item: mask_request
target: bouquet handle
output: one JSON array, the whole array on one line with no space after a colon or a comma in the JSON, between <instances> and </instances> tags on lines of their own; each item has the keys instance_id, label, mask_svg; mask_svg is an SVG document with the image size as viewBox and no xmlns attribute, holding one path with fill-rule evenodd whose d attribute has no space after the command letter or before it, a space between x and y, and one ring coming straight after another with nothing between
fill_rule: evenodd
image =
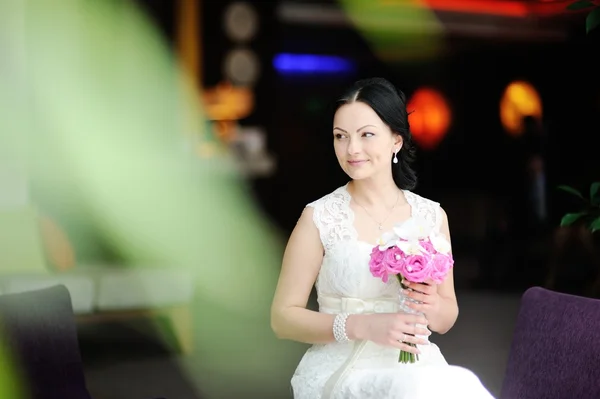
<instances>
[{"instance_id":1,"label":"bouquet handle","mask_svg":"<svg viewBox=\"0 0 600 399\"><path fill-rule=\"evenodd\" d=\"M399 294L400 310L405 313L419 315L425 315L421 312L417 311L413 309L408 306L407 302L410 302L420 304L421 302L406 296L402 294ZM416 363L419 359L419 355L408 352L401 350L399 357L399 363ZM410 289L402 281L400 276L398 276L400 284L403 289ZM418 346L412 343L404 342L405 344L415 348ZM416 325L419 327L425 327L420 325Z\"/></svg>"}]
</instances>

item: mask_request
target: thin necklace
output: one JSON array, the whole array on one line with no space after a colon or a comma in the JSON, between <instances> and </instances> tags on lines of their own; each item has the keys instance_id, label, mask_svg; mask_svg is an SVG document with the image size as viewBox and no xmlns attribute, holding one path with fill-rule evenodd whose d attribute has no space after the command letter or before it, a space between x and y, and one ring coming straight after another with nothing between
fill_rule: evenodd
<instances>
[{"instance_id":1,"label":"thin necklace","mask_svg":"<svg viewBox=\"0 0 600 399\"><path fill-rule=\"evenodd\" d=\"M378 230L383 230L383 223L390 217L394 210L399 200L399 196L400 192L398 190L397 198L395 203L390 211L386 217L380 222L376 219L369 213L365 207L355 200L353 201L357 204L363 209L366 213L378 226Z\"/></svg>"}]
</instances>

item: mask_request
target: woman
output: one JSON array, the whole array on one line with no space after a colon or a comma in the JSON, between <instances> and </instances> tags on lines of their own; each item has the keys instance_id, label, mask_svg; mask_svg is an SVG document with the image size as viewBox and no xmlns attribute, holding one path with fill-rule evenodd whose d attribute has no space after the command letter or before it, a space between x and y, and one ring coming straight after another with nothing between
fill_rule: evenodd
<instances>
[{"instance_id":1,"label":"woman","mask_svg":"<svg viewBox=\"0 0 600 399\"><path fill-rule=\"evenodd\" d=\"M340 165L351 179L350 183L306 206L289 240L284 256L282 269L272 306L272 328L279 338L313 344L302 359L291 381L295 399L371 398L376 399L418 399L441 398L482 399L492 398L473 373L460 367L449 366L436 345L429 343L427 337L432 331L443 334L453 326L459 313L451 274L442 284L411 284L407 293L403 292L396 278L384 283L370 274L368 263L371 250L382 233L416 215L426 219L449 239L448 221L439 204L410 192L416 186L416 176L410 165L414 154L408 123L405 96L386 80L376 78L359 81L346 92L337 103L333 126L334 150ZM305 308L314 282L318 293L319 313ZM419 354L419 360L412 364L398 363L399 349ZM419 300L421 304L405 301L407 297Z\"/></svg>"}]
</instances>

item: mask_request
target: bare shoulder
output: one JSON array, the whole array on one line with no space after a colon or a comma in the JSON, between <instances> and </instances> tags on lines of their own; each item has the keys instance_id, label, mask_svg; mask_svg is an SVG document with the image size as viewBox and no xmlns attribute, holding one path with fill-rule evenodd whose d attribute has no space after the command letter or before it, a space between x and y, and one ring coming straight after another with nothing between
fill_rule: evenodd
<instances>
[{"instance_id":1,"label":"bare shoulder","mask_svg":"<svg viewBox=\"0 0 600 399\"><path fill-rule=\"evenodd\" d=\"M448 223L448 217L446 212L442 206L439 206L439 212L442 218L442 222Z\"/></svg>"},{"instance_id":2,"label":"bare shoulder","mask_svg":"<svg viewBox=\"0 0 600 399\"><path fill-rule=\"evenodd\" d=\"M307 205L302 211L298 220L296 224L295 230L300 229L308 229L318 231L315 222L314 224L315 208Z\"/></svg>"}]
</instances>

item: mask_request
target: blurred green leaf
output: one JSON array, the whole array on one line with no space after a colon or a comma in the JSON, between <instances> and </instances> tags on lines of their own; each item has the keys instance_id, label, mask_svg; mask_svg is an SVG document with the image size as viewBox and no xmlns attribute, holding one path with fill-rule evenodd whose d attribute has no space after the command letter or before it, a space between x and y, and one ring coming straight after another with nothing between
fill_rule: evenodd
<instances>
[{"instance_id":1,"label":"blurred green leaf","mask_svg":"<svg viewBox=\"0 0 600 399\"><path fill-rule=\"evenodd\" d=\"M583 195L577 190L569 186L563 185L557 187L560 189L570 193L583 199L584 199Z\"/></svg>"},{"instance_id":2,"label":"blurred green leaf","mask_svg":"<svg viewBox=\"0 0 600 399\"><path fill-rule=\"evenodd\" d=\"M589 33L600 25L600 7L596 8L590 12L586 18L586 31L589 35Z\"/></svg>"},{"instance_id":3,"label":"blurred green leaf","mask_svg":"<svg viewBox=\"0 0 600 399\"><path fill-rule=\"evenodd\" d=\"M600 194L599 196L600 190L600 182L595 182L591 184L590 189L590 198L593 204L595 205L600 203Z\"/></svg>"},{"instance_id":4,"label":"blurred green leaf","mask_svg":"<svg viewBox=\"0 0 600 399\"><path fill-rule=\"evenodd\" d=\"M563 217L560 224L562 226L569 226L571 225L583 216L587 215L586 214L585 212L582 212L578 213L569 213L563 216Z\"/></svg>"},{"instance_id":5,"label":"blurred green leaf","mask_svg":"<svg viewBox=\"0 0 600 399\"><path fill-rule=\"evenodd\" d=\"M595 4L588 0L579 0L572 3L568 6L567 5L567 10L576 11L595 6Z\"/></svg>"},{"instance_id":6,"label":"blurred green leaf","mask_svg":"<svg viewBox=\"0 0 600 399\"><path fill-rule=\"evenodd\" d=\"M600 230L600 217L598 217L590 224L590 228L592 232L592 233L596 231Z\"/></svg>"},{"instance_id":7,"label":"blurred green leaf","mask_svg":"<svg viewBox=\"0 0 600 399\"><path fill-rule=\"evenodd\" d=\"M419 2L407 1L390 1L341 0L337 1L357 31L368 43L378 58L386 62L415 61L439 57L443 51L444 27L434 12L427 7L415 6Z\"/></svg>"}]
</instances>

